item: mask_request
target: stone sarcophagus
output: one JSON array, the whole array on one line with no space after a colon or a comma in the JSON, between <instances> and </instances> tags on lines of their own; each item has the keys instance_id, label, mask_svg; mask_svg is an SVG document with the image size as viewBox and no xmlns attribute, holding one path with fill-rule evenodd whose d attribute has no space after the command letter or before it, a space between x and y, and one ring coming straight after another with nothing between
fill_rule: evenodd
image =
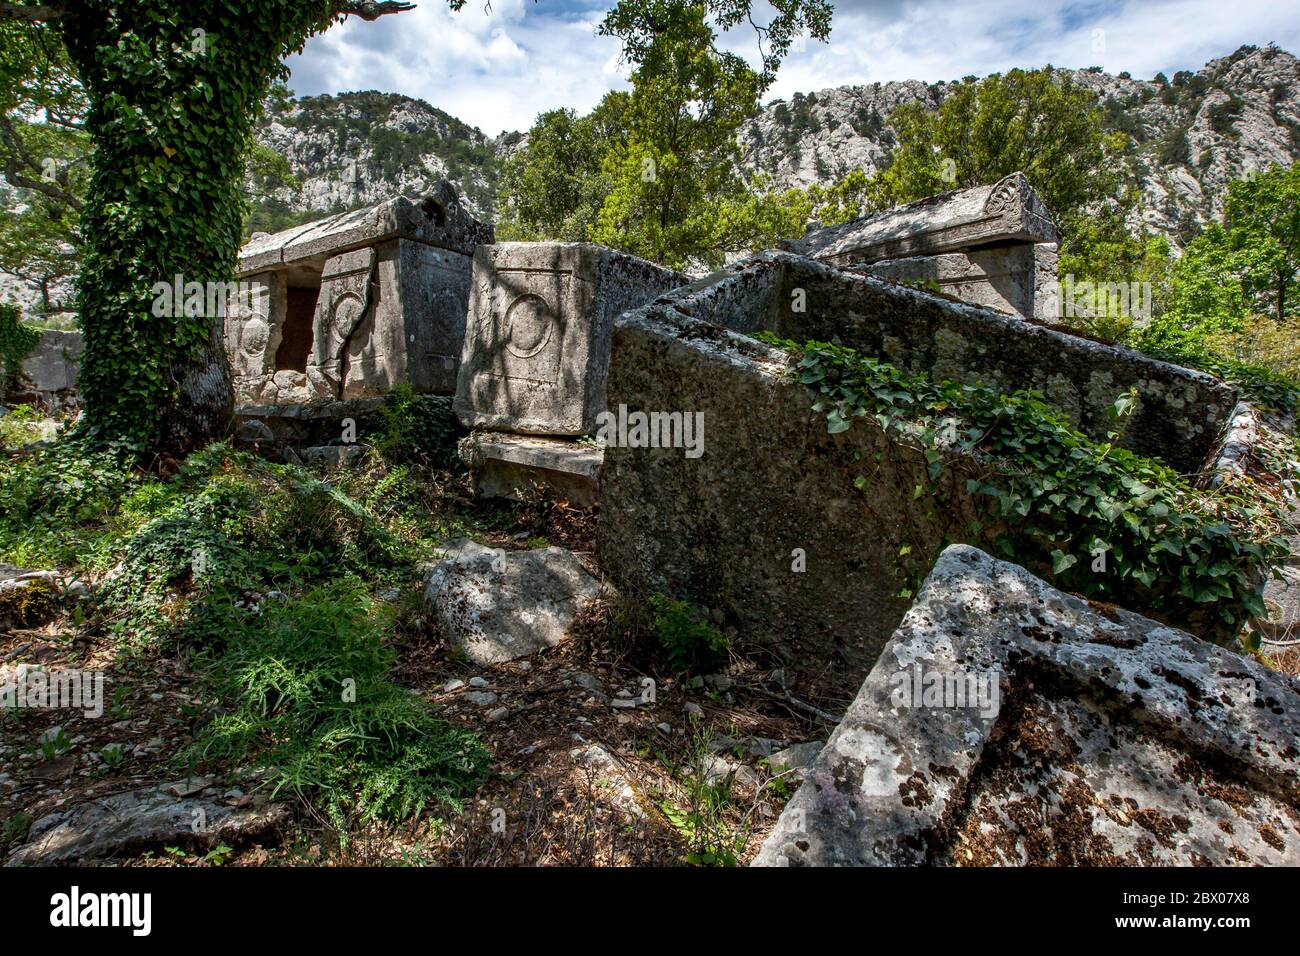
<instances>
[{"instance_id":1,"label":"stone sarcophagus","mask_svg":"<svg viewBox=\"0 0 1300 956\"><path fill-rule=\"evenodd\" d=\"M379 396L401 382L419 391L449 394L454 391L468 305L473 249L493 240L493 230L467 213L452 187L444 181L422 200L402 197L269 235L255 236L241 251L238 268L239 291L226 306L225 339L238 403L279 405Z\"/></svg>"},{"instance_id":2,"label":"stone sarcophagus","mask_svg":"<svg viewBox=\"0 0 1300 956\"><path fill-rule=\"evenodd\" d=\"M1051 215L1022 173L1013 173L994 184L940 194L886 212L815 231L785 247L802 255L895 281L931 285L963 301L1027 318L1055 321L1059 314L1057 275L1057 232Z\"/></svg>"},{"instance_id":3,"label":"stone sarcophagus","mask_svg":"<svg viewBox=\"0 0 1300 956\"><path fill-rule=\"evenodd\" d=\"M612 320L625 311L642 306L664 292L689 281L689 277L638 258L588 243L504 243L480 246L475 252L473 286L454 407L462 423L471 427L535 435L578 436L593 432L596 417L603 409Z\"/></svg>"}]
</instances>

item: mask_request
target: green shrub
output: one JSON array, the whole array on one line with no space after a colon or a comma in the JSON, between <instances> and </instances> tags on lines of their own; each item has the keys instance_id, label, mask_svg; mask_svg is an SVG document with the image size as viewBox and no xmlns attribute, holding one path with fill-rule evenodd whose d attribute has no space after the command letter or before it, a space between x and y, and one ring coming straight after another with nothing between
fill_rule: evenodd
<instances>
[{"instance_id":1,"label":"green shrub","mask_svg":"<svg viewBox=\"0 0 1300 956\"><path fill-rule=\"evenodd\" d=\"M725 661L730 644L726 636L700 618L697 612L686 603L658 595L649 599L653 616L651 624L652 632L659 648L664 654L671 668L677 673L691 673L714 670Z\"/></svg>"},{"instance_id":2,"label":"green shrub","mask_svg":"<svg viewBox=\"0 0 1300 956\"><path fill-rule=\"evenodd\" d=\"M225 649L199 660L228 709L213 720L192 749L196 760L250 761L270 769L274 792L288 790L317 806L342 831L351 823L407 819L431 807L459 808L459 802L485 781L489 757L475 735L437 718L427 705L387 679L396 655L382 642L391 609L372 603L358 580L344 580L309 590L293 601L267 601L257 613L225 603L211 605L209 625L225 634Z\"/></svg>"}]
</instances>

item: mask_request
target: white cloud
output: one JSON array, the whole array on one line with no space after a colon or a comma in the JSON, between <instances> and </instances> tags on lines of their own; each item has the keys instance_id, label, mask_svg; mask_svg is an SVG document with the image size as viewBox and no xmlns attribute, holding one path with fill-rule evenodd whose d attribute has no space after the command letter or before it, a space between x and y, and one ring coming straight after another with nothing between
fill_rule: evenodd
<instances>
[{"instance_id":1,"label":"white cloud","mask_svg":"<svg viewBox=\"0 0 1300 956\"><path fill-rule=\"evenodd\" d=\"M966 4L943 0L848 0L837 3L830 44L811 43L789 55L770 97L854 83L910 79L937 81L1047 64L1072 67L1098 65L1112 72L1128 71L1138 77L1196 68L1245 44L1275 43L1300 53L1300 18L1293 6L1272 0L1069 0L985 0ZM490 134L528 127L539 111L564 105L586 112L609 90L627 85L616 41L595 35L599 20L613 0L492 0L490 7L477 0L455 15L439 0L425 0L415 10L369 23L352 20L310 40L303 54L290 59L292 88L301 95L372 88L419 97ZM746 27L726 37L727 46L755 61L757 38Z\"/></svg>"}]
</instances>

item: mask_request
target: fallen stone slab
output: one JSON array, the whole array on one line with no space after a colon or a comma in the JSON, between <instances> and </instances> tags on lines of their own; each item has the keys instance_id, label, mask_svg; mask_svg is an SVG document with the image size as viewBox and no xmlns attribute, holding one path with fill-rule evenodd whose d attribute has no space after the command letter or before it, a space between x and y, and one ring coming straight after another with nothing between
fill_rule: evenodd
<instances>
[{"instance_id":1,"label":"fallen stone slab","mask_svg":"<svg viewBox=\"0 0 1300 956\"><path fill-rule=\"evenodd\" d=\"M183 782L159 788L142 788L95 799L41 817L31 827L27 843L10 853L6 866L59 865L117 857L160 846L180 846L200 852L225 844L234 847L268 837L289 820L288 807L255 798L251 807L233 807L222 801L220 794L198 795Z\"/></svg>"},{"instance_id":2,"label":"fallen stone slab","mask_svg":"<svg viewBox=\"0 0 1300 956\"><path fill-rule=\"evenodd\" d=\"M588 572L571 552L555 547L525 551L493 550L463 539L449 544L446 558L428 570L424 585L425 612L437 620L448 640L475 663L483 666L515 660L563 643L578 616L591 603L606 594L605 586Z\"/></svg>"},{"instance_id":3,"label":"fallen stone slab","mask_svg":"<svg viewBox=\"0 0 1300 956\"><path fill-rule=\"evenodd\" d=\"M482 497L501 497L519 500L529 500L539 491L552 497L564 499L576 507L589 507L596 502L603 450L594 445L563 439L478 431L461 440L458 446L459 458L473 471L475 493Z\"/></svg>"},{"instance_id":4,"label":"fallen stone slab","mask_svg":"<svg viewBox=\"0 0 1300 956\"><path fill-rule=\"evenodd\" d=\"M961 544L943 552L914 604L754 860L755 865L1296 865L1300 860L1300 686L1242 656L1122 609L1098 608L1052 588L1023 569Z\"/></svg>"}]
</instances>

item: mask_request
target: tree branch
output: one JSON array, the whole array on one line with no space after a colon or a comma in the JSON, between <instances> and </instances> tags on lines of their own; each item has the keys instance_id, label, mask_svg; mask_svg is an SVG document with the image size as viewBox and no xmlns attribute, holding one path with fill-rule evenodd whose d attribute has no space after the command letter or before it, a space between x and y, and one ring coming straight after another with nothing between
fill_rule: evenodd
<instances>
[{"instance_id":1,"label":"tree branch","mask_svg":"<svg viewBox=\"0 0 1300 956\"><path fill-rule=\"evenodd\" d=\"M0 19L7 19L18 20L32 23L49 22L60 19L68 14L68 8L63 4L38 4L34 5L10 3L0 3Z\"/></svg>"},{"instance_id":2,"label":"tree branch","mask_svg":"<svg viewBox=\"0 0 1300 956\"><path fill-rule=\"evenodd\" d=\"M367 21L373 21L384 15L403 12L414 8L415 4L390 0L336 0L335 11L338 15L355 16Z\"/></svg>"},{"instance_id":3,"label":"tree branch","mask_svg":"<svg viewBox=\"0 0 1300 956\"><path fill-rule=\"evenodd\" d=\"M0 116L0 137L8 148L4 156L4 177L14 188L25 188L39 192L58 202L65 204L80 212L83 207L82 202L56 182L45 178L35 179L25 175L20 170L19 161L30 170L38 170L42 167L29 152L20 135L9 118Z\"/></svg>"}]
</instances>

